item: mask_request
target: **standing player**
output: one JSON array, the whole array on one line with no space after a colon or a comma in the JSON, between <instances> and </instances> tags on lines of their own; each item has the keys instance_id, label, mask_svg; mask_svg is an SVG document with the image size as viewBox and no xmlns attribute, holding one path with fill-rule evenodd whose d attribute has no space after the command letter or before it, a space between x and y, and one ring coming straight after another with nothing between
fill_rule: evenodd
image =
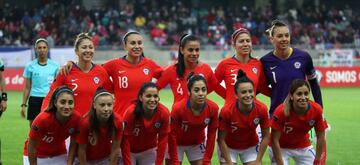
<instances>
[{"instance_id":1,"label":"standing player","mask_svg":"<svg viewBox=\"0 0 360 165\"><path fill-rule=\"evenodd\" d=\"M141 86L145 82L150 82L154 78L158 79L161 76L162 68L149 58L144 57L143 52L144 45L143 44L143 38L139 32L132 31L125 34L123 38L124 48L128 52L125 56L108 61L102 66L106 69L113 81L114 90L115 98L116 98L114 108L115 112L122 116L125 112L126 108L131 104L131 102L137 99L137 93Z\"/></svg>"},{"instance_id":2,"label":"standing player","mask_svg":"<svg viewBox=\"0 0 360 165\"><path fill-rule=\"evenodd\" d=\"M314 98L316 102L322 105L322 101L320 88L316 78L316 73L313 64L311 56L306 52L299 49L290 47L290 34L289 27L284 23L280 21L274 20L272 25L268 32L269 37L275 49L264 56L260 59L263 66L267 81L271 86L271 96L270 115L274 112L275 108L283 102L287 95L290 87L291 82L295 79L306 79L309 81Z\"/></svg>"},{"instance_id":3,"label":"standing player","mask_svg":"<svg viewBox=\"0 0 360 165\"><path fill-rule=\"evenodd\" d=\"M158 101L160 100L158 87L153 82L147 82L142 85L138 93L136 103L129 106L124 115L124 121L125 125L123 142L122 149L123 157L125 165L133 165L137 164L142 165L162 165L170 130L170 119L169 110Z\"/></svg>"},{"instance_id":4,"label":"standing player","mask_svg":"<svg viewBox=\"0 0 360 165\"><path fill-rule=\"evenodd\" d=\"M35 118L40 112L41 106L44 98L47 94L49 92L50 86L53 82L55 78L59 68L59 64L52 60L48 59L48 55L49 47L47 40L43 38L38 38L35 43L35 49L37 57L36 59L28 63L25 68L23 75L25 79L25 89L23 93L23 98L21 106L21 116L25 118L26 107L28 107L27 115L26 115L31 127L32 122Z\"/></svg>"},{"instance_id":5,"label":"standing player","mask_svg":"<svg viewBox=\"0 0 360 165\"><path fill-rule=\"evenodd\" d=\"M176 103L173 107L171 113L171 136L169 140L169 153L172 164L181 164L183 158L184 152L192 165L210 165L215 143L216 132L218 125L218 106L213 102L206 99L207 91L207 84L205 79L203 76L190 74L188 80L187 87L189 94L188 98ZM205 138L205 128L207 128L207 138Z\"/></svg>"},{"instance_id":6,"label":"standing player","mask_svg":"<svg viewBox=\"0 0 360 165\"><path fill-rule=\"evenodd\" d=\"M218 65L215 72L218 81L220 82L224 80L226 87L226 97L225 104L232 102L236 100L234 92L234 85L236 81L237 71L240 69L244 71L249 78L254 84L254 93L260 92L266 95L270 96L270 91L267 86L261 62L255 58L251 57L252 45L250 33L247 29L241 28L232 33L232 47L235 49L236 53L233 57L227 58L221 61Z\"/></svg>"},{"instance_id":7,"label":"standing player","mask_svg":"<svg viewBox=\"0 0 360 165\"><path fill-rule=\"evenodd\" d=\"M270 127L270 121L266 105L255 99L254 87L253 83L242 70L238 70L237 80L234 86L234 89L236 100L225 105L220 112L218 137L219 145L219 156L221 165L228 164L237 163L237 157L239 156L242 163L248 165L261 164L263 156L266 150L270 137L269 129ZM259 146L259 140L256 129L259 124L261 128L262 139Z\"/></svg>"},{"instance_id":8,"label":"standing player","mask_svg":"<svg viewBox=\"0 0 360 165\"><path fill-rule=\"evenodd\" d=\"M211 68L208 64L203 63L199 61L200 51L200 42L198 38L194 35L184 34L180 39L179 49L178 56L178 62L168 67L164 70L162 75L160 79L156 83L160 89L166 87L166 85L170 84L171 89L174 96L174 103L175 103L183 99L188 97L187 84L186 79L190 72L204 76L208 83L208 93L212 92L214 89L216 93L218 93L221 97L225 98L226 93L224 88L220 84L217 80Z\"/></svg>"},{"instance_id":9,"label":"standing player","mask_svg":"<svg viewBox=\"0 0 360 165\"><path fill-rule=\"evenodd\" d=\"M118 116L113 113L113 107L114 99L112 94L107 91L103 89L98 89L93 99L91 110L89 112L81 121L79 125L79 133L76 138L77 143L79 144L78 149L78 158L80 165L91 164L107 164L116 165L118 157L120 150L120 145L122 138L123 130L122 119Z\"/></svg>"},{"instance_id":10,"label":"standing player","mask_svg":"<svg viewBox=\"0 0 360 165\"><path fill-rule=\"evenodd\" d=\"M0 85L1 95L0 102L1 100L0 107L0 118L2 114L2 113L6 111L7 107L7 94L5 90L5 79L3 75L4 68L4 64L2 60L0 58Z\"/></svg>"},{"instance_id":11,"label":"standing player","mask_svg":"<svg viewBox=\"0 0 360 165\"><path fill-rule=\"evenodd\" d=\"M53 89L59 86L65 85L69 87L74 91L76 105L75 103L74 111L78 112L82 115L86 114L90 109L92 100L97 88L102 87L112 90L112 86L108 75L105 69L98 65L92 63L92 59L95 52L95 48L91 38L88 34L84 33L80 33L77 37L75 41L75 52L78 57L78 62L72 64L74 65L67 76L63 74L58 74L55 81L53 83L50 88L50 91L46 97L43 104L42 109L46 108L49 101L49 96L51 96Z\"/></svg>"},{"instance_id":12,"label":"standing player","mask_svg":"<svg viewBox=\"0 0 360 165\"><path fill-rule=\"evenodd\" d=\"M270 52L260 59L263 65L267 81L271 86L271 95L270 116L274 112L275 108L282 103L288 94L291 82L296 79L300 79L307 80L310 84L312 93L315 101L322 106L322 99L320 87L317 81L317 77L316 73L311 56L306 52L299 49L290 47L290 31L288 26L284 23L280 21L276 20L272 22L272 26L267 31L269 37L274 47L274 50ZM326 146L324 150L324 155L322 162L325 163L326 157Z\"/></svg>"},{"instance_id":13,"label":"standing player","mask_svg":"<svg viewBox=\"0 0 360 165\"><path fill-rule=\"evenodd\" d=\"M122 117L125 112L126 108L131 104L131 102L137 99L137 93L143 83L152 81L153 77L157 79L160 77L162 70L163 69L150 59L145 57L143 53L143 38L140 33L135 31L132 31L125 34L123 38L124 48L127 53L125 56L107 61L103 66L106 70L108 74L111 78L113 82L113 87L115 98L114 111ZM71 68L73 64L68 62L66 67L63 68L65 73Z\"/></svg>"},{"instance_id":14,"label":"standing player","mask_svg":"<svg viewBox=\"0 0 360 165\"><path fill-rule=\"evenodd\" d=\"M37 116L32 124L30 129L29 136L25 144L24 151L24 157L23 161L24 165L50 165L48 164L57 165L72 164L76 150L76 145L75 141L74 136L76 132L78 123L81 117L77 112L73 111L74 105L74 94L72 90L67 87L63 86L56 89L52 94L50 102L48 107L45 112L41 113ZM65 145L65 140L71 135L71 139L68 157L67 152Z\"/></svg>"},{"instance_id":15,"label":"standing player","mask_svg":"<svg viewBox=\"0 0 360 165\"><path fill-rule=\"evenodd\" d=\"M272 124L272 148L270 151L271 163L279 165L288 165L288 159L293 158L296 164L310 164L319 165L325 145L325 130L327 125L323 116L323 112L321 105L309 100L310 94L310 87L306 80L300 79L296 79L291 83L288 95L283 104L280 104L276 109L273 115ZM309 130L314 127L315 128L317 140L316 145L316 154L309 140Z\"/></svg>"}]
</instances>

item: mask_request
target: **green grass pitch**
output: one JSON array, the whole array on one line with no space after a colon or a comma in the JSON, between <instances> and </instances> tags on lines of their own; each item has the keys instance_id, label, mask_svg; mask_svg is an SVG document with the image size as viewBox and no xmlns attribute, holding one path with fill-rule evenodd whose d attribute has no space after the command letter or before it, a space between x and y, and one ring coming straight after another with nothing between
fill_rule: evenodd
<instances>
[{"instance_id":1,"label":"green grass pitch","mask_svg":"<svg viewBox=\"0 0 360 165\"><path fill-rule=\"evenodd\" d=\"M327 159L327 164L332 165L339 165L360 164L360 132L356 129L360 129L360 124L359 120L360 114L360 101L359 97L360 93L360 88L322 88L325 116L328 122L331 126L331 130L327 134ZM28 121L20 117L20 106L22 99L22 92L9 92L8 110L4 113L0 119L1 156L2 165L18 165L22 164L22 156L24 140L26 139L29 128ZM160 94L161 100L166 106L171 107L173 97L170 90L163 90ZM220 107L223 105L223 100L215 94L210 94L208 98L218 103ZM257 97L269 106L269 99L261 95ZM216 150L212 159L212 164L218 164L218 160ZM266 154L263 160L264 164L270 164L268 155ZM183 164L189 164L185 160Z\"/></svg>"}]
</instances>

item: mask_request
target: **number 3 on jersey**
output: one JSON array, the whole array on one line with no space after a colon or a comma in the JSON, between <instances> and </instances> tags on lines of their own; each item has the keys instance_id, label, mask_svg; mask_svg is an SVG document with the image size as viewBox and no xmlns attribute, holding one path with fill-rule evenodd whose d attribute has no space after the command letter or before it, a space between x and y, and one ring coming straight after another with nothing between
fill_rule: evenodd
<instances>
[{"instance_id":1,"label":"number 3 on jersey","mask_svg":"<svg viewBox=\"0 0 360 165\"><path fill-rule=\"evenodd\" d=\"M119 76L118 78L119 82L119 88L127 88L128 86L128 80L127 76L122 76L124 77Z\"/></svg>"}]
</instances>

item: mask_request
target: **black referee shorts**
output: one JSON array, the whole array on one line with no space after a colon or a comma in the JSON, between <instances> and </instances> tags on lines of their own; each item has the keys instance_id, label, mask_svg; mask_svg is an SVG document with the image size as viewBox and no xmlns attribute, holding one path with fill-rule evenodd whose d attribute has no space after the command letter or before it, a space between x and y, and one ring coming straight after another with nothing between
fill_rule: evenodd
<instances>
[{"instance_id":1,"label":"black referee shorts","mask_svg":"<svg viewBox=\"0 0 360 165\"><path fill-rule=\"evenodd\" d=\"M44 100L44 97L36 97L30 96L28 103L27 118L29 120L34 120L36 117L40 112L43 100Z\"/></svg>"}]
</instances>

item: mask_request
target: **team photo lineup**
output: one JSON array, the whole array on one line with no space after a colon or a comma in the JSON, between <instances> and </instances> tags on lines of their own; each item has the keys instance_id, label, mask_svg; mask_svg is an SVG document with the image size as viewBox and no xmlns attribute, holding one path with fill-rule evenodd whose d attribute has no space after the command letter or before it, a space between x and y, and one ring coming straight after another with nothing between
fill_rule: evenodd
<instances>
[{"instance_id":1,"label":"team photo lineup","mask_svg":"<svg viewBox=\"0 0 360 165\"><path fill-rule=\"evenodd\" d=\"M100 40L97 35L102 32L90 28L76 33L67 33L68 37L48 38L57 32L47 33L45 24L41 24L35 35L24 36L23 45L27 45L33 49L35 56L23 69L24 87L19 98L9 98L4 75L9 68L0 55L0 123L6 116L11 107L9 103L11 99L21 100L18 106L20 116L28 121L26 126L28 133L23 142L22 165L167 165L179 165L188 163L192 165L208 165L212 164L229 165L241 164L248 165L270 164L275 165L325 165L327 158L327 143L326 134L330 129L323 110L323 97L319 75L312 55L305 48L293 45L294 26L289 19L275 16L267 19L263 29L250 28L239 21L219 35L228 33L224 43L229 45L230 55L221 59L213 66L200 58L203 46L210 43L204 43L204 38L220 34L205 34L188 30L165 34L173 37L165 41L160 38L154 39L155 44L175 47L175 54L167 65L160 65L153 57L147 55L146 44L154 44L146 38L159 34L156 30L145 30L136 24L135 28L129 28L121 33L121 38ZM65 59L66 64L60 64L49 56L51 48L58 46L68 46L71 42L74 59ZM94 59L98 48L103 48L107 44L123 49L124 54L120 54L115 58L96 63ZM264 41L270 46L269 50L259 58L254 56L254 47L259 41L255 40L259 35L265 37ZM159 93L168 89L174 97L170 106L165 105L162 100L167 99ZM207 96L211 93L216 95L224 101L223 105ZM257 98L261 95L269 99L271 103L266 103ZM13 41L0 39L0 43L8 46ZM174 2L177 7L188 3L164 1L170 4ZM50 6L61 2L53 1L45 1ZM0 165L2 165L1 144L0 139ZM145 5L149 2L135 2Z\"/></svg>"}]
</instances>

